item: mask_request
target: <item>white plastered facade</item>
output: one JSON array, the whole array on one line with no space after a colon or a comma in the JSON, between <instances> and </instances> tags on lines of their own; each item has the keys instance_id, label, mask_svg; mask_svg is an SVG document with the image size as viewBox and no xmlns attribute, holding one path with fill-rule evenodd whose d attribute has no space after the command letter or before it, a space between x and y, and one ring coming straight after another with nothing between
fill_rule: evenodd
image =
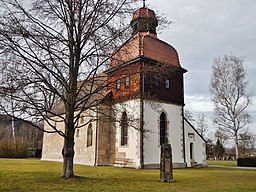
<instances>
[{"instance_id":1,"label":"white plastered facade","mask_svg":"<svg viewBox=\"0 0 256 192\"><path fill-rule=\"evenodd\" d=\"M111 165L138 168L144 167L147 168L159 168L160 162L160 153L161 149L160 142L160 116L163 112L166 116L166 131L165 135L172 147L172 158L174 167L189 167L200 164L205 166L206 152L206 145L204 140L187 120L183 119L182 106L164 103L148 101L143 100L143 106L140 99L136 99L120 103L114 104L112 108L116 121L110 124L112 127L97 127L101 125L96 121L92 121L92 128L93 132L92 137L92 145L87 147L87 133L88 125L79 129L79 135L77 135L77 129L75 135L75 152L74 163L93 166L98 165ZM44 139L42 160L55 161L62 161L61 151L63 146L63 138L55 133L53 134L44 134ZM121 117L124 112L126 113L129 121L128 130L128 140L127 145L121 146ZM97 133L100 129L115 130L107 137L111 137L115 139L106 140L106 142L112 142L111 144L107 143L105 145L113 146L108 149L101 150L98 146L98 141L103 139L107 136L103 133L100 137ZM84 113L83 121L89 121L90 116L96 116L95 112ZM141 118L143 118L143 126L144 133L143 138L143 142L141 142L140 128ZM57 123L58 127L64 130L63 123ZM45 129L50 129L48 124L45 122ZM112 159L108 161L101 161L102 158ZM143 117L141 115L141 107L143 107ZM111 154L112 157L103 157ZM142 157L144 161L140 161ZM105 144L102 142L101 146ZM99 155L101 152L101 157Z\"/></svg>"},{"instance_id":2,"label":"white plastered facade","mask_svg":"<svg viewBox=\"0 0 256 192\"><path fill-rule=\"evenodd\" d=\"M132 100L121 103L115 104L113 108L114 109L114 113L117 120L115 124L116 133L115 138L115 157L118 161L114 162L116 166L123 166L122 165L122 163L119 165L119 160L121 163L122 159L126 159L126 161L128 161L126 166L129 167L140 168L140 134L139 130L140 124L139 117L140 119L140 101L141 100L137 99L136 100ZM122 115L124 112L127 114L128 120L128 141L127 145L122 146L121 143L121 127L120 123Z\"/></svg>"},{"instance_id":3,"label":"white plastered facade","mask_svg":"<svg viewBox=\"0 0 256 192\"><path fill-rule=\"evenodd\" d=\"M184 120L185 139L186 143L185 142L186 156L187 167L195 166L199 164L203 166L207 166L206 157L206 143L202 138L196 131L192 125L186 120Z\"/></svg>"},{"instance_id":4,"label":"white plastered facade","mask_svg":"<svg viewBox=\"0 0 256 192\"><path fill-rule=\"evenodd\" d=\"M95 165L96 161L96 139L95 141L96 135L96 129L97 121L92 121L91 125L92 129L92 145L88 146L87 145L87 134L88 128L90 124L76 130L74 138L75 143L74 150L75 150L74 163L78 164L91 165L91 166ZM63 137L61 136L57 133L44 133L43 144L42 156L41 160L50 161L57 161L62 162L63 160L61 153L63 147L64 141ZM83 122L87 122L90 121L91 117L96 117L96 113L91 111L86 113L86 112L82 114L82 117L79 122L81 125ZM56 126L59 130L64 131L64 123L62 122L58 122L50 121L51 124ZM53 131L52 130L51 125L50 127L49 123L45 122L44 125L44 129Z\"/></svg>"},{"instance_id":5,"label":"white plastered facade","mask_svg":"<svg viewBox=\"0 0 256 192\"><path fill-rule=\"evenodd\" d=\"M160 160L160 153L161 149L160 142L160 118L161 112L165 114L167 119L166 128L166 137L171 145L172 147L172 156L173 162L175 167L185 167L184 161L183 150L183 140L182 107L172 104L145 102L144 108L145 114L144 118L145 124L144 130L146 131L145 135L144 144L144 163L146 167L155 167L159 166Z\"/></svg>"},{"instance_id":6,"label":"white plastered facade","mask_svg":"<svg viewBox=\"0 0 256 192\"><path fill-rule=\"evenodd\" d=\"M141 115L140 107L143 106L143 128L144 132L143 141L143 149L141 149L139 126L139 121L135 124L129 127L128 146L122 146L120 144L120 125L116 124L117 129L116 140L116 158L125 158L130 160L133 168L141 168L140 161L141 155L140 151L143 150L143 162L145 168L159 168L160 162L160 154L161 150L160 141L160 117L161 113L165 114L167 118L166 137L171 145L172 147L172 158L174 167L190 167L196 165L206 165L206 144L204 140L187 120L183 118L182 106L170 104L148 101L144 101L142 106L140 100L135 100L116 105L117 110L116 113L116 117L121 120L121 115L124 111L134 119L141 119L140 113ZM193 143L192 147L193 147L192 151L190 150L191 144L189 143ZM194 138L190 138L192 134ZM191 151L193 155L191 156Z\"/></svg>"}]
</instances>

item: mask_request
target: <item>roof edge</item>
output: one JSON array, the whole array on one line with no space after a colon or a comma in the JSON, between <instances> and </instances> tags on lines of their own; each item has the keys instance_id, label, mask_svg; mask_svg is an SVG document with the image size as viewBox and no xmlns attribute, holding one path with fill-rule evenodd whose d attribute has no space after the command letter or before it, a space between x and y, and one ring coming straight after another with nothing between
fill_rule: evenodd
<instances>
[{"instance_id":1,"label":"roof edge","mask_svg":"<svg viewBox=\"0 0 256 192\"><path fill-rule=\"evenodd\" d=\"M196 129L187 119L186 117L183 117L184 119L191 127L197 134L206 144L207 142L203 137Z\"/></svg>"}]
</instances>

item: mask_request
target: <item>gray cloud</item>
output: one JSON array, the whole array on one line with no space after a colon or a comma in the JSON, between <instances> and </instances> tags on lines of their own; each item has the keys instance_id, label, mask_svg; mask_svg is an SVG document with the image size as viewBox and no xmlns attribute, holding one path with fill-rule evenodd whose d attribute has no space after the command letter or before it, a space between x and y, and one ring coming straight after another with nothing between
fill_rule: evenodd
<instances>
[{"instance_id":1,"label":"gray cloud","mask_svg":"<svg viewBox=\"0 0 256 192\"><path fill-rule=\"evenodd\" d=\"M185 76L185 95L187 108L191 108L195 112L202 112L210 106L205 103L210 103L209 90L209 86L211 75L211 68L214 58L226 54L231 54L244 59L244 66L247 71L248 91L256 95L256 80L255 76L256 72L256 0L197 0L157 0L159 1L148 0L149 7L160 12L165 14L168 19L175 22L166 30L159 34L159 37L174 46L177 50L179 54L182 66L189 71ZM256 103L252 103L250 110L251 115L256 117Z\"/></svg>"}]
</instances>

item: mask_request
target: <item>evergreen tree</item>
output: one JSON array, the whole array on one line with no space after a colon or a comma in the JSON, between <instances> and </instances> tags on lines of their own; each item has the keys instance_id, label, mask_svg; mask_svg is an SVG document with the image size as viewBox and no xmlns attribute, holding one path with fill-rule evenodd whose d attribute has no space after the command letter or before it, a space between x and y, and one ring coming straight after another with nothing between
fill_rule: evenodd
<instances>
[{"instance_id":1,"label":"evergreen tree","mask_svg":"<svg viewBox=\"0 0 256 192\"><path fill-rule=\"evenodd\" d=\"M219 139L218 139L215 146L214 147L213 152L214 150L214 156L218 158L224 157L223 156L225 152L225 150L222 144Z\"/></svg>"}]
</instances>

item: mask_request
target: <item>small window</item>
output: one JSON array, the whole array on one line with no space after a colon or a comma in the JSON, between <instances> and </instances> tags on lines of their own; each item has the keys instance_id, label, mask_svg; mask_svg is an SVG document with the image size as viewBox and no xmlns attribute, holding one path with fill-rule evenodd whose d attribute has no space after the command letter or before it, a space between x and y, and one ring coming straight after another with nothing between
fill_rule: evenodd
<instances>
[{"instance_id":1,"label":"small window","mask_svg":"<svg viewBox=\"0 0 256 192\"><path fill-rule=\"evenodd\" d=\"M121 86L121 80L119 79L117 80L116 81L116 89L119 90L120 90Z\"/></svg>"},{"instance_id":2,"label":"small window","mask_svg":"<svg viewBox=\"0 0 256 192\"><path fill-rule=\"evenodd\" d=\"M170 80L168 79L165 80L165 85L168 90L170 87Z\"/></svg>"},{"instance_id":3,"label":"small window","mask_svg":"<svg viewBox=\"0 0 256 192\"><path fill-rule=\"evenodd\" d=\"M158 86L159 88L160 84L160 78L156 76L155 75L153 79L155 86Z\"/></svg>"},{"instance_id":4,"label":"small window","mask_svg":"<svg viewBox=\"0 0 256 192\"><path fill-rule=\"evenodd\" d=\"M195 136L194 133L188 133L188 137L191 139L194 139Z\"/></svg>"},{"instance_id":5,"label":"small window","mask_svg":"<svg viewBox=\"0 0 256 192\"><path fill-rule=\"evenodd\" d=\"M125 82L125 88L128 88L130 85L130 77L128 76L126 76L124 80L125 80L124 84Z\"/></svg>"},{"instance_id":6,"label":"small window","mask_svg":"<svg viewBox=\"0 0 256 192\"><path fill-rule=\"evenodd\" d=\"M83 124L84 122L84 116L81 116L80 119L80 123Z\"/></svg>"},{"instance_id":7,"label":"small window","mask_svg":"<svg viewBox=\"0 0 256 192\"><path fill-rule=\"evenodd\" d=\"M79 134L80 130L78 129L76 129L76 137L79 137Z\"/></svg>"}]
</instances>

